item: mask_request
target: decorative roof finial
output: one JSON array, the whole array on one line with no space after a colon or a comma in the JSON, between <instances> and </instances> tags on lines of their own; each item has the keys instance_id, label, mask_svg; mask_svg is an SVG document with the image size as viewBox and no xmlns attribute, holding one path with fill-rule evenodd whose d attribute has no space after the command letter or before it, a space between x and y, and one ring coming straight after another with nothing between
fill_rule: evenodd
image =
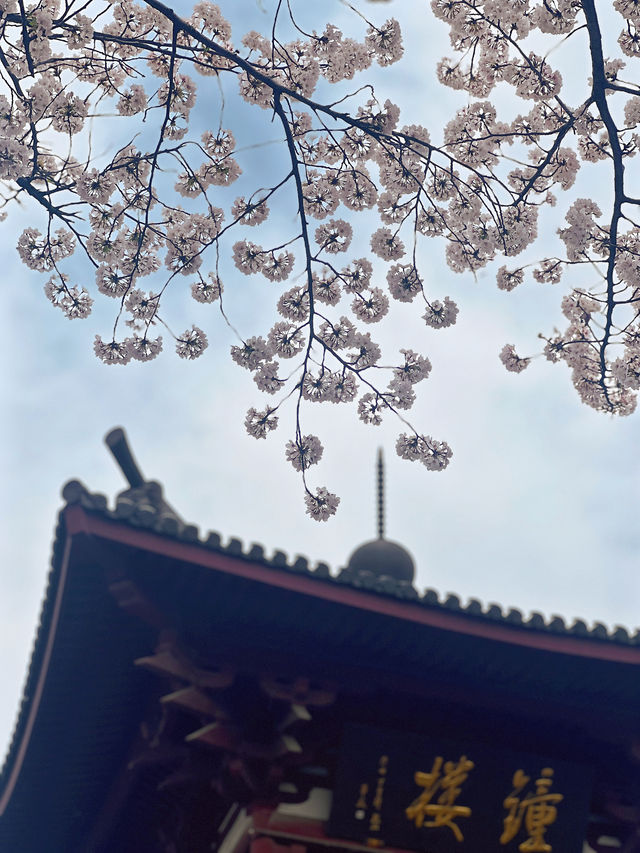
<instances>
[{"instance_id":1,"label":"decorative roof finial","mask_svg":"<svg viewBox=\"0 0 640 853\"><path fill-rule=\"evenodd\" d=\"M384 532L385 519L384 514L385 510L384 497L384 459L382 447L379 447L377 453L377 530L379 539L384 539Z\"/></svg>"},{"instance_id":2,"label":"decorative roof finial","mask_svg":"<svg viewBox=\"0 0 640 853\"><path fill-rule=\"evenodd\" d=\"M165 516L170 516L182 523L181 518L171 506L164 500L162 485L155 481L145 479L138 466L128 443L125 431L120 427L116 427L108 432L104 439L105 443L111 452L130 487L118 494L118 505L128 504L133 507L149 506Z\"/></svg>"},{"instance_id":3,"label":"decorative roof finial","mask_svg":"<svg viewBox=\"0 0 640 853\"><path fill-rule=\"evenodd\" d=\"M139 487L145 484L145 480L137 465L130 448L124 430L120 427L116 427L108 432L104 440L129 484L131 488Z\"/></svg>"}]
</instances>

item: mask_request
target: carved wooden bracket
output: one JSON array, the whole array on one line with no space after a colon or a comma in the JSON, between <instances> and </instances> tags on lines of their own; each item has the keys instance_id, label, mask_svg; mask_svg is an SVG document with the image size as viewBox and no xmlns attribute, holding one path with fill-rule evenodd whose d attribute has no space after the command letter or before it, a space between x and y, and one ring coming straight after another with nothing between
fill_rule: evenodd
<instances>
[{"instance_id":1,"label":"carved wooden bracket","mask_svg":"<svg viewBox=\"0 0 640 853\"><path fill-rule=\"evenodd\" d=\"M257 676L239 672L229 667L208 662L205 667L177 638L175 633L164 630L154 653L136 660L135 664L168 681L171 689L159 698L163 731L157 731L152 750L158 749L158 742L187 750L179 765L167 771L172 784L185 784L208 776L207 784L237 802L280 801L299 802L306 798L311 783L300 787L299 768L314 759L304 734L313 724L312 709L326 708L336 700L335 688L303 676L291 677L268 673ZM194 750L200 753L197 762L187 758Z\"/></svg>"}]
</instances>

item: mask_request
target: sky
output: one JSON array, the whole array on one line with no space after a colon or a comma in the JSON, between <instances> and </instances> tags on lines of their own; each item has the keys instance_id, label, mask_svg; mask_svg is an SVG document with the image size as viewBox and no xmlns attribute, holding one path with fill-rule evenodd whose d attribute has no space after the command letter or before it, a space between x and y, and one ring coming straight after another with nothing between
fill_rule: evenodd
<instances>
[{"instance_id":1,"label":"sky","mask_svg":"<svg viewBox=\"0 0 640 853\"><path fill-rule=\"evenodd\" d=\"M112 498L127 485L101 440L110 427L123 426L145 477L162 481L167 499L186 520L223 534L327 563L337 571L357 545L375 536L375 454L380 445L386 453L387 535L411 551L417 566L416 586L523 610L637 628L640 624L640 572L638 415L618 420L582 406L571 386L567 368L538 358L521 376L506 373L497 356L503 345L511 342L522 355L538 351L537 333L561 324L559 289L529 281L510 294L496 290L491 267L474 278L448 271L441 242L422 240L418 256L428 291L439 299L449 294L461 307L457 325L445 331L427 329L413 306L398 304L380 337L386 353L404 345L425 353L434 365L430 378L422 386L410 420L420 431L449 442L455 454L447 471L434 474L396 457L393 446L402 425L389 419L378 429L360 424L353 407L319 406L306 415L305 430L321 436L326 452L311 481L341 495L338 516L322 525L305 515L300 479L284 459L284 442L294 434L291 420L262 442L246 436L242 423L248 407L262 403L249 374L233 364L227 355L234 338L213 307L196 305L185 290L170 297L171 326L180 331L195 322L207 332L211 347L199 361L185 363L169 350L151 364L105 367L92 354L94 334L109 335L113 303L99 305L90 319L70 323L43 298L43 278L22 266L14 249L18 233L33 220L33 210L17 208L1 226L4 309L0 315L0 454L2 538L0 544L0 671L4 673L0 710L0 751L11 736L44 593L62 485L74 477ZM375 79L378 94L401 103L402 121L425 124L436 138L460 99L438 88L434 68L446 42L446 32L414 0L393 0L363 8L378 21L395 14L403 26L407 58ZM272 294L263 283L244 279L227 266L227 291L237 327L247 334L266 333ZM277 138L264 113L228 102L229 115L244 123L244 144ZM242 32L241 20L264 28L270 1L243 0L234 4L234 35ZM561 200L542 220L542 244L556 242L555 231L570 201ZM607 194L603 173L584 168L576 194ZM253 169L279 169L278 145L256 148ZM579 76L566 80L567 101L577 103L587 81ZM290 225L295 210L277 209L274 228ZM358 31L344 6L335 3L336 18ZM564 60L568 66L583 67L570 53ZM325 19L312 23L320 31Z\"/></svg>"}]
</instances>

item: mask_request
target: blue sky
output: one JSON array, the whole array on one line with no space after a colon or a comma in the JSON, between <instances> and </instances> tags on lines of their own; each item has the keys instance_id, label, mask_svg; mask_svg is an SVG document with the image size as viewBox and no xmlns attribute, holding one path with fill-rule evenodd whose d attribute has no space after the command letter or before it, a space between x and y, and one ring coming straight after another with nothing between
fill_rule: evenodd
<instances>
[{"instance_id":1,"label":"blue sky","mask_svg":"<svg viewBox=\"0 0 640 853\"><path fill-rule=\"evenodd\" d=\"M638 416L615 420L583 407L570 385L568 370L539 359L519 377L506 373L496 357L505 342L525 353L537 349L536 334L561 323L558 290L529 281L509 295L496 290L491 269L474 278L454 275L445 267L441 243L423 240L418 252L428 291L436 297L451 296L460 306L459 324L445 331L428 330L411 305L395 305L394 318L379 335L387 352L405 345L428 354L433 364L432 376L423 384L411 420L420 431L448 441L455 455L447 472L434 473L396 458L393 445L402 425L390 419L378 429L359 424L352 409L325 405L308 411L304 430L321 435L325 456L312 482L336 492L343 498L337 517L323 526L306 517L299 478L284 460L284 442L294 434L291 421L262 443L247 437L242 426L247 407L261 402L249 374L232 364L227 354L233 338L212 307L196 305L185 290L171 295L170 324L178 331L195 322L207 332L212 346L199 361L187 364L168 351L154 362L118 368L101 365L91 353L94 334L108 334L113 303L101 304L91 319L70 323L42 295L43 279L21 265L12 246L33 211L23 210L3 224L4 310L0 316L2 431L0 446L3 532L0 561L0 665L5 687L0 705L0 745L8 738L16 713L45 585L61 486L70 478L81 478L90 489L112 496L125 486L101 439L111 426L124 425L145 476L163 481L168 499L186 519L209 529L341 567L358 544L374 535L374 464L376 447L383 445L387 459L387 533L410 549L418 567L417 585L509 606L635 628L638 624L640 533L637 519L640 502L640 459L637 452ZM379 95L401 101L403 121L426 124L436 139L456 99L435 86L434 68L447 36L413 0L366 6L379 20L393 13L405 27L406 60L374 80ZM238 275L227 262L227 290L238 328L251 335L267 332L272 290ZM254 110L242 129L248 140L276 136L263 111ZM269 2L234 3L234 15L264 25ZM568 200L543 217L543 242L551 244ZM277 145L256 150L266 168L279 168ZM584 168L580 193L589 194L599 173ZM282 208L273 222L279 228L290 228L294 211ZM578 99L585 79L568 80L568 100ZM247 114L228 102L230 119ZM336 14L347 22L347 11L336 3Z\"/></svg>"}]
</instances>

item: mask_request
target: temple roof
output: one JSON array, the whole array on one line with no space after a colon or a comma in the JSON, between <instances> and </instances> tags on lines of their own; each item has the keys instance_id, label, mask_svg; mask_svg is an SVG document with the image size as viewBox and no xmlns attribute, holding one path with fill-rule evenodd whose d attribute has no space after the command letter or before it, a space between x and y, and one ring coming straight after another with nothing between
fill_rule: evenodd
<instances>
[{"instance_id":1,"label":"temple roof","mask_svg":"<svg viewBox=\"0 0 640 853\"><path fill-rule=\"evenodd\" d=\"M559 722L546 734L559 750L579 720L591 739L603 736L600 714L607 712L610 760L615 761L620 742L635 728L640 696L640 633L577 620L568 626L560 616L525 615L520 611L449 595L443 598L432 589L419 593L408 579L390 577L361 560L332 573L327 565L220 536L183 521L164 500L160 487L143 482L118 495L114 505L73 479L63 489L64 504L57 527L49 583L13 739L0 774L0 843L28 853L61 849L73 853L67 839L79 837L101 801L114 769L108 756L121 761L133 723L149 699L150 675L131 665L133 660L150 654L158 631L169 625L207 662L221 654L246 664L259 656L265 666L311 667L320 678L340 680L346 689L386 689L389 696L413 695L422 690L434 714L433 694L458 697L454 700L475 713L464 724L471 728L480 717L517 741L525 718L535 728L539 695ZM31 809L36 797L53 848L39 843ZM65 810L64 803L77 803L76 811ZM451 711L445 703L443 720Z\"/></svg>"},{"instance_id":2,"label":"temple roof","mask_svg":"<svg viewBox=\"0 0 640 853\"><path fill-rule=\"evenodd\" d=\"M169 540L197 545L205 550L256 563L275 570L302 575L331 584L365 590L387 598L413 602L425 608L463 615L479 621L521 628L525 631L592 639L622 646L640 646L640 628L632 634L623 626L608 627L600 621L589 627L585 620L577 618L569 624L559 614L546 618L539 611L526 615L522 610L493 603L485 604L473 597L464 604L460 596L450 593L444 595L429 587L421 593L416 590L410 580L386 575L379 564L385 557L379 545L380 541L393 548L393 557L401 549L406 555L407 566L411 558L402 546L387 540L373 540L357 548L346 566L333 573L325 562L314 563L304 556L292 557L279 548L269 553L263 545L254 543L247 545L237 538L224 539L219 532L201 531L196 525L182 521L172 512L166 512L148 499L144 492L133 493L134 489L121 493L111 509L104 494L90 492L76 479L65 484L62 493L67 505L78 505L95 516L125 524L133 529L154 531ZM368 557L372 558L372 565L366 568Z\"/></svg>"}]
</instances>

